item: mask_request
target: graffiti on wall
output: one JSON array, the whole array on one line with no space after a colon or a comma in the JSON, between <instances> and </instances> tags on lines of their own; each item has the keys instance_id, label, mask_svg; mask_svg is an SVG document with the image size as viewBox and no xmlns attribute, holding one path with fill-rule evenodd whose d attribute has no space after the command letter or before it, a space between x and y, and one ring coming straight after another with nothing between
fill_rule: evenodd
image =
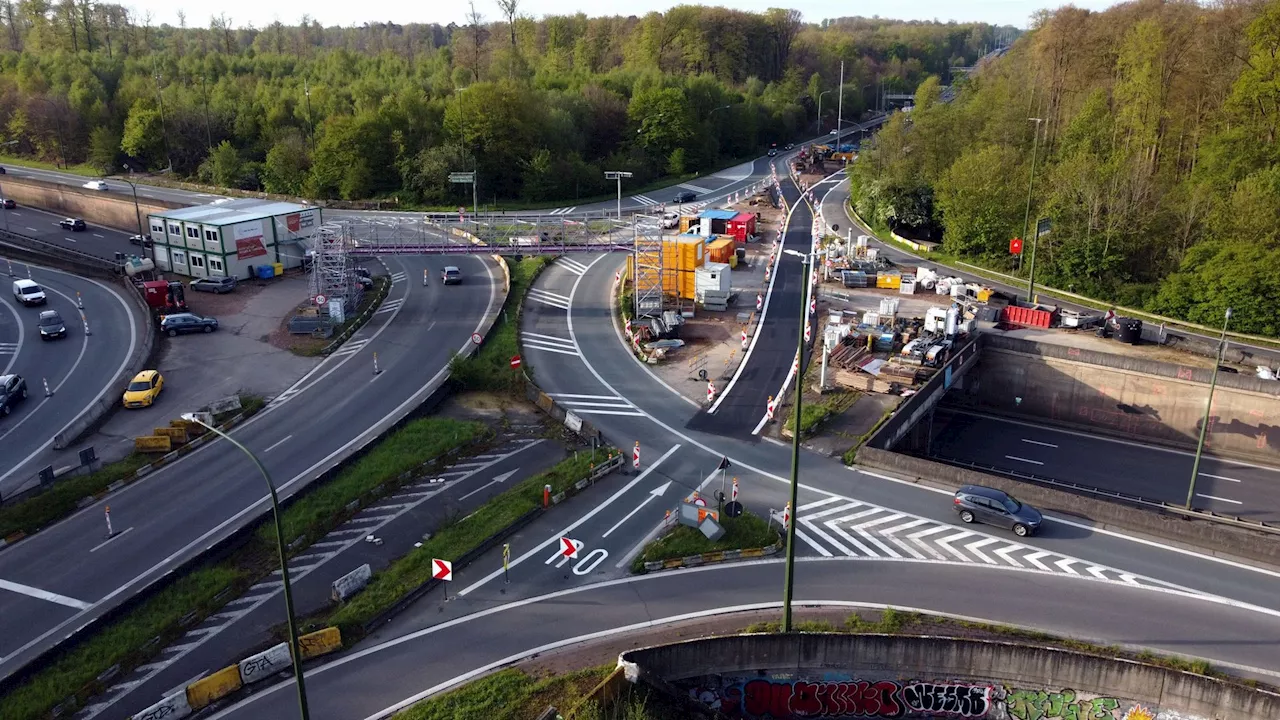
<instances>
[{"instance_id":1,"label":"graffiti on wall","mask_svg":"<svg viewBox=\"0 0 1280 720\"><path fill-rule=\"evenodd\" d=\"M1117 698L1093 695L1068 689L1056 691L1016 688L962 682L835 679L814 680L768 677L733 679L714 676L676 683L688 690L689 697L730 718L742 720L789 720L808 717L838 720L849 718L958 718L992 720L1192 720L1183 715L1163 713Z\"/></svg>"}]
</instances>

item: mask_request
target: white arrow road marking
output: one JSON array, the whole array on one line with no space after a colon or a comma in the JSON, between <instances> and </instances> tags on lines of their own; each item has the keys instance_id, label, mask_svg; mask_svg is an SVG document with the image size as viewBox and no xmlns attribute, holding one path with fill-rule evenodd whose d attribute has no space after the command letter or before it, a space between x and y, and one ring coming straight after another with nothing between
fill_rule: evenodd
<instances>
[{"instance_id":1,"label":"white arrow road marking","mask_svg":"<svg viewBox=\"0 0 1280 720\"><path fill-rule=\"evenodd\" d=\"M520 468L517 468L496 476L493 480L464 495L459 498L459 502L463 501L472 496L495 484L499 484L509 479L518 472Z\"/></svg>"},{"instance_id":2,"label":"white arrow road marking","mask_svg":"<svg viewBox=\"0 0 1280 720\"><path fill-rule=\"evenodd\" d=\"M1104 573L1106 569L1098 566L1091 566L1086 568L1087 572L1097 578L1103 580L1110 580Z\"/></svg>"},{"instance_id":3,"label":"white arrow road marking","mask_svg":"<svg viewBox=\"0 0 1280 720\"><path fill-rule=\"evenodd\" d=\"M940 553L929 543L924 540L926 536L952 529L948 526L939 524L929 528L910 534L908 539L920 546L937 560L945 560L944 556Z\"/></svg>"},{"instance_id":4,"label":"white arrow road marking","mask_svg":"<svg viewBox=\"0 0 1280 720\"><path fill-rule=\"evenodd\" d=\"M987 564L998 564L993 560L977 549L1000 541L996 538L992 537L987 537L973 543L965 545L965 548L975 556Z\"/></svg>"},{"instance_id":5,"label":"white arrow road marking","mask_svg":"<svg viewBox=\"0 0 1280 720\"><path fill-rule=\"evenodd\" d=\"M1002 548L995 550L995 554L1014 567L1023 567L1018 561L1011 556L1011 553L1021 550L1025 550L1025 547L1017 544L1011 544Z\"/></svg>"},{"instance_id":6,"label":"white arrow road marking","mask_svg":"<svg viewBox=\"0 0 1280 720\"><path fill-rule=\"evenodd\" d=\"M900 531L906 530L929 522L928 520L921 518L886 529L881 533L896 545L900 547L916 558L921 560L925 559L924 555L909 545L905 540L898 538L895 534Z\"/></svg>"},{"instance_id":7,"label":"white arrow road marking","mask_svg":"<svg viewBox=\"0 0 1280 720\"><path fill-rule=\"evenodd\" d=\"M1043 571L1052 572L1051 568L1040 562L1040 558L1049 556L1052 553L1041 551L1025 556L1024 559Z\"/></svg>"},{"instance_id":8,"label":"white arrow road marking","mask_svg":"<svg viewBox=\"0 0 1280 720\"><path fill-rule=\"evenodd\" d=\"M969 562L972 560L951 546L950 543L958 541L965 538L973 536L973 533L968 531L963 531L939 540L938 539L937 544L964 562Z\"/></svg>"},{"instance_id":9,"label":"white arrow road marking","mask_svg":"<svg viewBox=\"0 0 1280 720\"><path fill-rule=\"evenodd\" d=\"M637 513L649 502L658 497L664 495L671 485L671 480L667 482L651 491L637 506L601 536L602 538L607 537L619 527Z\"/></svg>"},{"instance_id":10,"label":"white arrow road marking","mask_svg":"<svg viewBox=\"0 0 1280 720\"><path fill-rule=\"evenodd\" d=\"M1067 558L1056 562L1055 563L1056 566L1065 572L1074 575L1079 575L1078 572L1070 567L1070 566L1080 561L1072 558Z\"/></svg>"}]
</instances>

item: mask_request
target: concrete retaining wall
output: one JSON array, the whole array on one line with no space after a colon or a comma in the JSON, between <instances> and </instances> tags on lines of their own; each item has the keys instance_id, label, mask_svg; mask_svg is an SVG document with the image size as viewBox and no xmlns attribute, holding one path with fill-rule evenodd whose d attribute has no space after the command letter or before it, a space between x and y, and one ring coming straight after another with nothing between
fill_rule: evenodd
<instances>
[{"instance_id":1,"label":"concrete retaining wall","mask_svg":"<svg viewBox=\"0 0 1280 720\"><path fill-rule=\"evenodd\" d=\"M1030 720L1096 719L1101 720L1195 720L1215 718L1270 720L1280 717L1280 696L1233 683L1127 660L1011 643L940 637L836 634L761 634L707 638L622 653L618 662L633 683L652 678L718 707L725 716L738 718L845 717L953 717Z\"/></svg>"},{"instance_id":2,"label":"concrete retaining wall","mask_svg":"<svg viewBox=\"0 0 1280 720\"><path fill-rule=\"evenodd\" d=\"M1100 499L1030 483L955 467L909 455L881 450L868 445L859 450L856 461L859 465L886 470L932 486L953 490L965 484L976 484L999 488L1038 508L1058 515L1082 518L1101 528L1141 533L1158 537L1214 555L1247 559L1280 566L1280 536L1250 530L1207 520L1199 520L1145 506L1132 505L1118 500Z\"/></svg>"},{"instance_id":3,"label":"concrete retaining wall","mask_svg":"<svg viewBox=\"0 0 1280 720\"><path fill-rule=\"evenodd\" d=\"M90 225L100 225L131 233L137 233L138 221L132 191L127 184L119 180L107 180L111 192L97 191L29 178L6 177L3 182L4 195L13 199L19 204L85 219ZM187 207L191 203L177 203L139 196L138 204L145 231L148 214L176 208Z\"/></svg>"},{"instance_id":4,"label":"concrete retaining wall","mask_svg":"<svg viewBox=\"0 0 1280 720\"><path fill-rule=\"evenodd\" d=\"M984 334L981 360L964 397L982 407L1130 438L1139 437L1174 446L1193 448L1198 438L1209 389L1211 370ZM1261 380L1253 376L1219 373L1206 444L1215 454L1245 457L1266 462L1280 462L1280 382Z\"/></svg>"}]
</instances>

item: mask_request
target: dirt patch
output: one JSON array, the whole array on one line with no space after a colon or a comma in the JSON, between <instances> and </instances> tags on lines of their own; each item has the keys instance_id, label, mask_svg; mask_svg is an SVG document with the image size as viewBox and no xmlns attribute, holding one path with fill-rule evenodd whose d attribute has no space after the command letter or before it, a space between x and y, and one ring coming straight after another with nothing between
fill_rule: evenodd
<instances>
[{"instance_id":1,"label":"dirt patch","mask_svg":"<svg viewBox=\"0 0 1280 720\"><path fill-rule=\"evenodd\" d=\"M235 290L229 293L221 294L191 291L190 287L186 289L186 299L191 312L219 318L244 312L253 298L261 293L268 285L263 282L252 282L242 281L237 286Z\"/></svg>"},{"instance_id":2,"label":"dirt patch","mask_svg":"<svg viewBox=\"0 0 1280 720\"><path fill-rule=\"evenodd\" d=\"M312 356L319 355L323 348L332 341L328 338L317 338L309 335L291 333L288 328L289 320L303 309L309 307L310 303L304 301L294 308L267 337L266 341L275 348L288 351L298 355Z\"/></svg>"}]
</instances>

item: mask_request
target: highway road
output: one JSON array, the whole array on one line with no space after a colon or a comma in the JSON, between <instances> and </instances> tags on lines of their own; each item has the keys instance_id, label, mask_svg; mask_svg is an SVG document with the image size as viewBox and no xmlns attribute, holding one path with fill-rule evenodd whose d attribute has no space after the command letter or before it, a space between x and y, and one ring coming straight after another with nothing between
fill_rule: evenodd
<instances>
[{"instance_id":1,"label":"highway road","mask_svg":"<svg viewBox=\"0 0 1280 720\"><path fill-rule=\"evenodd\" d=\"M1036 476L1181 505L1185 503L1195 454L1185 451L1051 427L952 408L941 408L935 415L930 453L938 459L981 466L1004 474ZM1204 455L1199 466L1195 507L1267 522L1280 522L1280 469Z\"/></svg>"},{"instance_id":2,"label":"highway road","mask_svg":"<svg viewBox=\"0 0 1280 720\"><path fill-rule=\"evenodd\" d=\"M52 445L53 438L107 394L124 390L113 383L125 370L140 340L141 323L148 321L123 294L123 286L102 281L82 278L58 270L0 260L0 280L4 294L0 311L0 374L12 372L25 377L30 396L0 423L0 495L8 495L35 484L37 471L50 461L47 451ZM11 273L20 278L30 277L42 286L48 299L46 306L25 307L14 300L11 290ZM43 310L55 310L63 317L67 330L67 337L46 341L39 336L38 319ZM78 303L82 301L90 335L86 335ZM45 381L52 396L45 396Z\"/></svg>"},{"instance_id":3,"label":"highway road","mask_svg":"<svg viewBox=\"0 0 1280 720\"><path fill-rule=\"evenodd\" d=\"M141 247L131 244L128 239L133 233L91 224L83 231L75 232L63 229L58 224L65 216L26 206L20 206L14 209L0 210L0 226L16 233L59 246L107 259L113 259L116 252L128 254L140 254ZM9 170L10 174L19 175L20 171Z\"/></svg>"},{"instance_id":4,"label":"highway road","mask_svg":"<svg viewBox=\"0 0 1280 720\"><path fill-rule=\"evenodd\" d=\"M0 553L0 673L7 676L40 652L201 552L267 509L262 480L248 459L225 443L214 442ZM462 286L422 288L416 281L425 269L437 274L444 262L439 258L402 258L387 262L397 281L379 314L340 349L233 434L262 457L284 496L291 495L407 413L446 379L449 359L469 347L469 336L500 309L502 278L489 259L469 257L450 259L468 276ZM104 537L103 505L110 502L116 536L108 542ZM377 352L381 374L374 374L372 353Z\"/></svg>"}]
</instances>

